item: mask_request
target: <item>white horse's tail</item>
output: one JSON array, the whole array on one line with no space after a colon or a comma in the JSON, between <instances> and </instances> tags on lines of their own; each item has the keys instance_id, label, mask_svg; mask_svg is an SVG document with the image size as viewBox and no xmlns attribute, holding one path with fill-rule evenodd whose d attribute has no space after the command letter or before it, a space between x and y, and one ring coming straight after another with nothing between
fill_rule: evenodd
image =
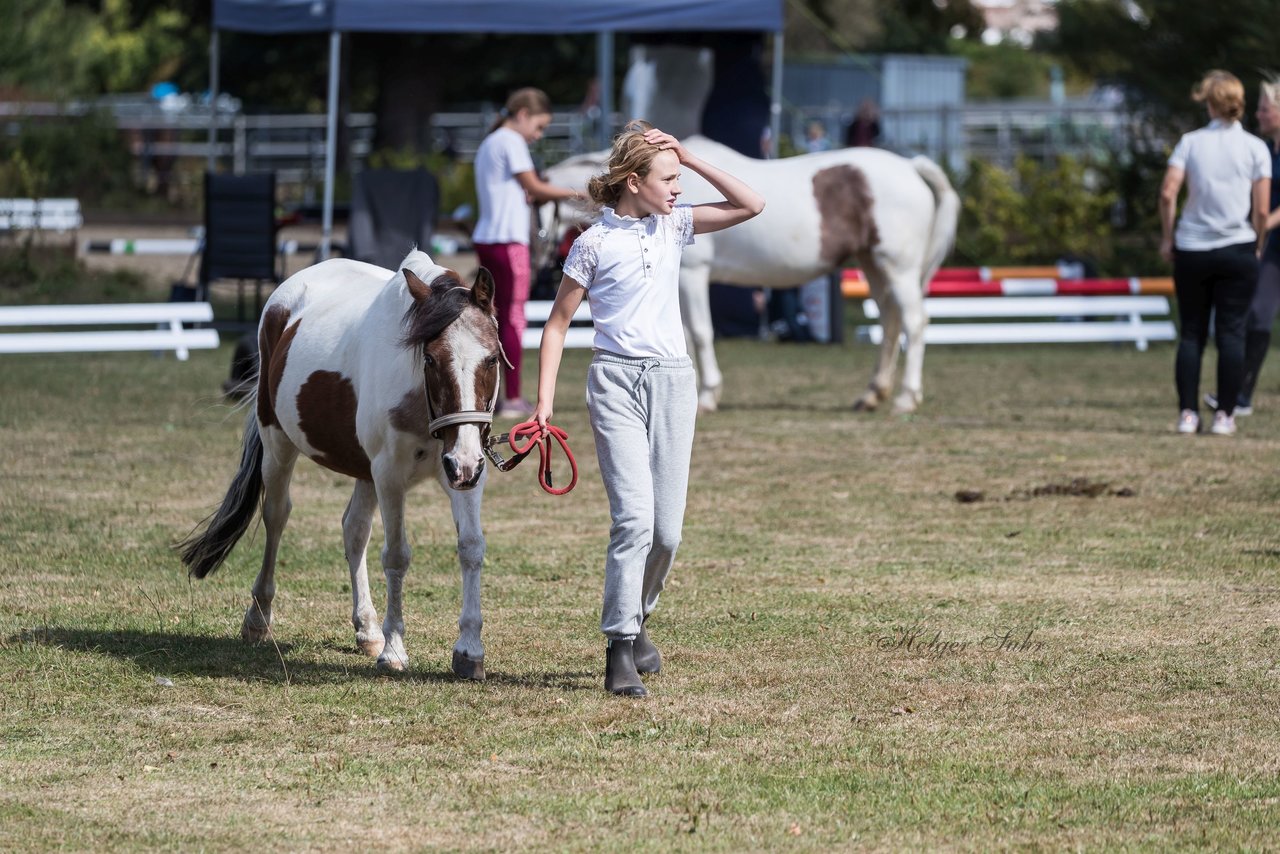
<instances>
[{"instance_id":1,"label":"white horse's tail","mask_svg":"<svg viewBox=\"0 0 1280 854\"><path fill-rule=\"evenodd\" d=\"M196 529L175 547L181 551L181 559L192 577L203 578L219 568L246 531L257 513L263 490L262 468L263 448L256 416L256 408L251 395L249 403L239 468L218 509L198 525Z\"/></svg>"},{"instance_id":2,"label":"white horse's tail","mask_svg":"<svg viewBox=\"0 0 1280 854\"><path fill-rule=\"evenodd\" d=\"M935 162L923 156L917 156L911 159L912 165L934 194L936 207L929 241L926 266L921 286L927 286L939 269L953 245L960 211L960 200L945 173Z\"/></svg>"}]
</instances>

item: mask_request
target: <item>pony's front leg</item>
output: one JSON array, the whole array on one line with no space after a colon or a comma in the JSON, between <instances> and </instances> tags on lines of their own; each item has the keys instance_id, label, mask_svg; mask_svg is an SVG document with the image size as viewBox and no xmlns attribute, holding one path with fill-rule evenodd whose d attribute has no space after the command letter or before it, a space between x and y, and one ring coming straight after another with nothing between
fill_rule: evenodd
<instances>
[{"instance_id":1,"label":"pony's front leg","mask_svg":"<svg viewBox=\"0 0 1280 854\"><path fill-rule=\"evenodd\" d=\"M272 607L275 591L274 575L281 538L291 511L289 488L292 473L298 454L297 449L278 427L269 427L261 430L263 445L262 475L263 481L262 515L265 531L265 540L262 564L251 591L252 599L242 622L242 639L254 643L263 642L269 635L272 622Z\"/></svg>"},{"instance_id":2,"label":"pony's front leg","mask_svg":"<svg viewBox=\"0 0 1280 854\"><path fill-rule=\"evenodd\" d=\"M376 662L380 669L399 671L406 669L409 661L404 642L404 624L402 610L403 582L411 560L411 552L404 530L404 506L405 488L401 480L384 465L382 473L375 461L374 470L377 499L381 512L385 536L381 557L386 583L387 600L382 629L384 646Z\"/></svg>"},{"instance_id":3,"label":"pony's front leg","mask_svg":"<svg viewBox=\"0 0 1280 854\"><path fill-rule=\"evenodd\" d=\"M357 480L353 493L343 517L344 551L349 565L353 603L352 620L357 645L368 656L379 656L384 647L383 635L370 594L367 563L367 551L372 529L372 516L377 504L376 490L370 480Z\"/></svg>"},{"instance_id":4,"label":"pony's front leg","mask_svg":"<svg viewBox=\"0 0 1280 854\"><path fill-rule=\"evenodd\" d=\"M486 468L474 489L463 491L449 489L442 474L441 483L449 497L457 534L457 547L462 579L462 600L459 621L459 636L453 650L452 669L459 678L485 680L484 647L482 640L481 575L486 544L481 525L481 505L487 474Z\"/></svg>"},{"instance_id":5,"label":"pony's front leg","mask_svg":"<svg viewBox=\"0 0 1280 854\"><path fill-rule=\"evenodd\" d=\"M698 412L714 412L718 407L723 379L714 350L714 334L709 295L710 264L695 257L695 246L686 249L679 275L679 286L681 309L690 351L695 360L699 383Z\"/></svg>"}]
</instances>

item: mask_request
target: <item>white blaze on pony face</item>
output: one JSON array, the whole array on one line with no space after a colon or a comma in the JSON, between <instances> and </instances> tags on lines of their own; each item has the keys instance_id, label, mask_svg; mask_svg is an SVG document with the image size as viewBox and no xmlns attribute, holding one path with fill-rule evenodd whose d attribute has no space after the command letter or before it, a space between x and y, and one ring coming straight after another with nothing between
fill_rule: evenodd
<instances>
[{"instance_id":1,"label":"white blaze on pony face","mask_svg":"<svg viewBox=\"0 0 1280 854\"><path fill-rule=\"evenodd\" d=\"M490 339L477 327L487 324L487 319L476 316L477 312L467 311L444 332L441 343L449 353L448 364L442 367L451 374L451 383L457 390L457 410L493 411L497 400L499 363ZM479 424L463 424L456 427L456 436L451 447L447 444L442 458L445 471L453 488L467 488L474 486L484 465L483 446L485 438Z\"/></svg>"}]
</instances>

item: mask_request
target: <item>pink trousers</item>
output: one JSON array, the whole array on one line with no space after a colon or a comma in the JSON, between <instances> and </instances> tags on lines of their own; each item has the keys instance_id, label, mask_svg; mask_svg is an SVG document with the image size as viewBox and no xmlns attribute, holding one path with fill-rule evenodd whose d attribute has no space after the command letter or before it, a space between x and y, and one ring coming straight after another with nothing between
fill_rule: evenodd
<instances>
[{"instance_id":1,"label":"pink trousers","mask_svg":"<svg viewBox=\"0 0 1280 854\"><path fill-rule=\"evenodd\" d=\"M529 296L531 273L529 246L520 243L490 244L476 243L475 247L480 265L488 269L495 280L495 303L501 344L513 368L503 368L505 400L513 400L521 397L522 336L526 327L525 306Z\"/></svg>"}]
</instances>

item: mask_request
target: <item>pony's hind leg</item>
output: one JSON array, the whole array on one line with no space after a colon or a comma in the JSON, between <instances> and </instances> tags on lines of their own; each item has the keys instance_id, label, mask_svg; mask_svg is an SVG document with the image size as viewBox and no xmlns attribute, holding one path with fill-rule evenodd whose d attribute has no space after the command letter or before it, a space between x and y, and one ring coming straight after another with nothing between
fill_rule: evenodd
<instances>
[{"instance_id":1,"label":"pony's hind leg","mask_svg":"<svg viewBox=\"0 0 1280 854\"><path fill-rule=\"evenodd\" d=\"M723 380L714 349L714 331L710 306L709 289L710 263L699 263L690 259L695 250L689 246L685 254L679 276L679 289L681 312L685 327L689 350L695 360L699 385L698 412L703 413L716 411L721 395Z\"/></svg>"},{"instance_id":2,"label":"pony's hind leg","mask_svg":"<svg viewBox=\"0 0 1280 854\"><path fill-rule=\"evenodd\" d=\"M893 294L898 306L898 315L906 340L904 367L900 392L894 401L893 414L904 414L916 411L923 398L922 380L927 318L924 307L921 283L922 272L918 267L896 275L893 284Z\"/></svg>"},{"instance_id":3,"label":"pony's hind leg","mask_svg":"<svg viewBox=\"0 0 1280 854\"><path fill-rule=\"evenodd\" d=\"M863 258L860 262L872 296L880 312L880 324L883 335L876 364L869 387L853 404L856 411L872 411L888 398L892 390L894 373L900 343L901 317L897 303L890 289L888 276L869 258Z\"/></svg>"},{"instance_id":4,"label":"pony's hind leg","mask_svg":"<svg viewBox=\"0 0 1280 854\"><path fill-rule=\"evenodd\" d=\"M377 504L376 492L371 480L357 480L350 500L343 517L344 551L349 565L353 603L352 620L357 645L365 654L375 657L381 654L384 647L383 635L370 594L367 561L367 551L372 529L372 516Z\"/></svg>"},{"instance_id":5,"label":"pony's hind leg","mask_svg":"<svg viewBox=\"0 0 1280 854\"><path fill-rule=\"evenodd\" d=\"M275 592L274 574L280 541L291 510L289 484L298 453L297 449L279 429L274 427L262 429L263 451L263 488L262 515L265 531L265 541L262 565L251 592L252 600L246 612L242 625L242 638L249 642L261 642L269 636L272 619L272 604Z\"/></svg>"},{"instance_id":6,"label":"pony's hind leg","mask_svg":"<svg viewBox=\"0 0 1280 854\"><path fill-rule=\"evenodd\" d=\"M463 492L444 488L450 499L453 516L458 535L457 548L462 577L462 603L459 621L459 637L453 649L452 670L461 679L485 680L484 657L484 646L482 641L481 574L486 545L481 526L481 505L487 470L475 488Z\"/></svg>"}]
</instances>

